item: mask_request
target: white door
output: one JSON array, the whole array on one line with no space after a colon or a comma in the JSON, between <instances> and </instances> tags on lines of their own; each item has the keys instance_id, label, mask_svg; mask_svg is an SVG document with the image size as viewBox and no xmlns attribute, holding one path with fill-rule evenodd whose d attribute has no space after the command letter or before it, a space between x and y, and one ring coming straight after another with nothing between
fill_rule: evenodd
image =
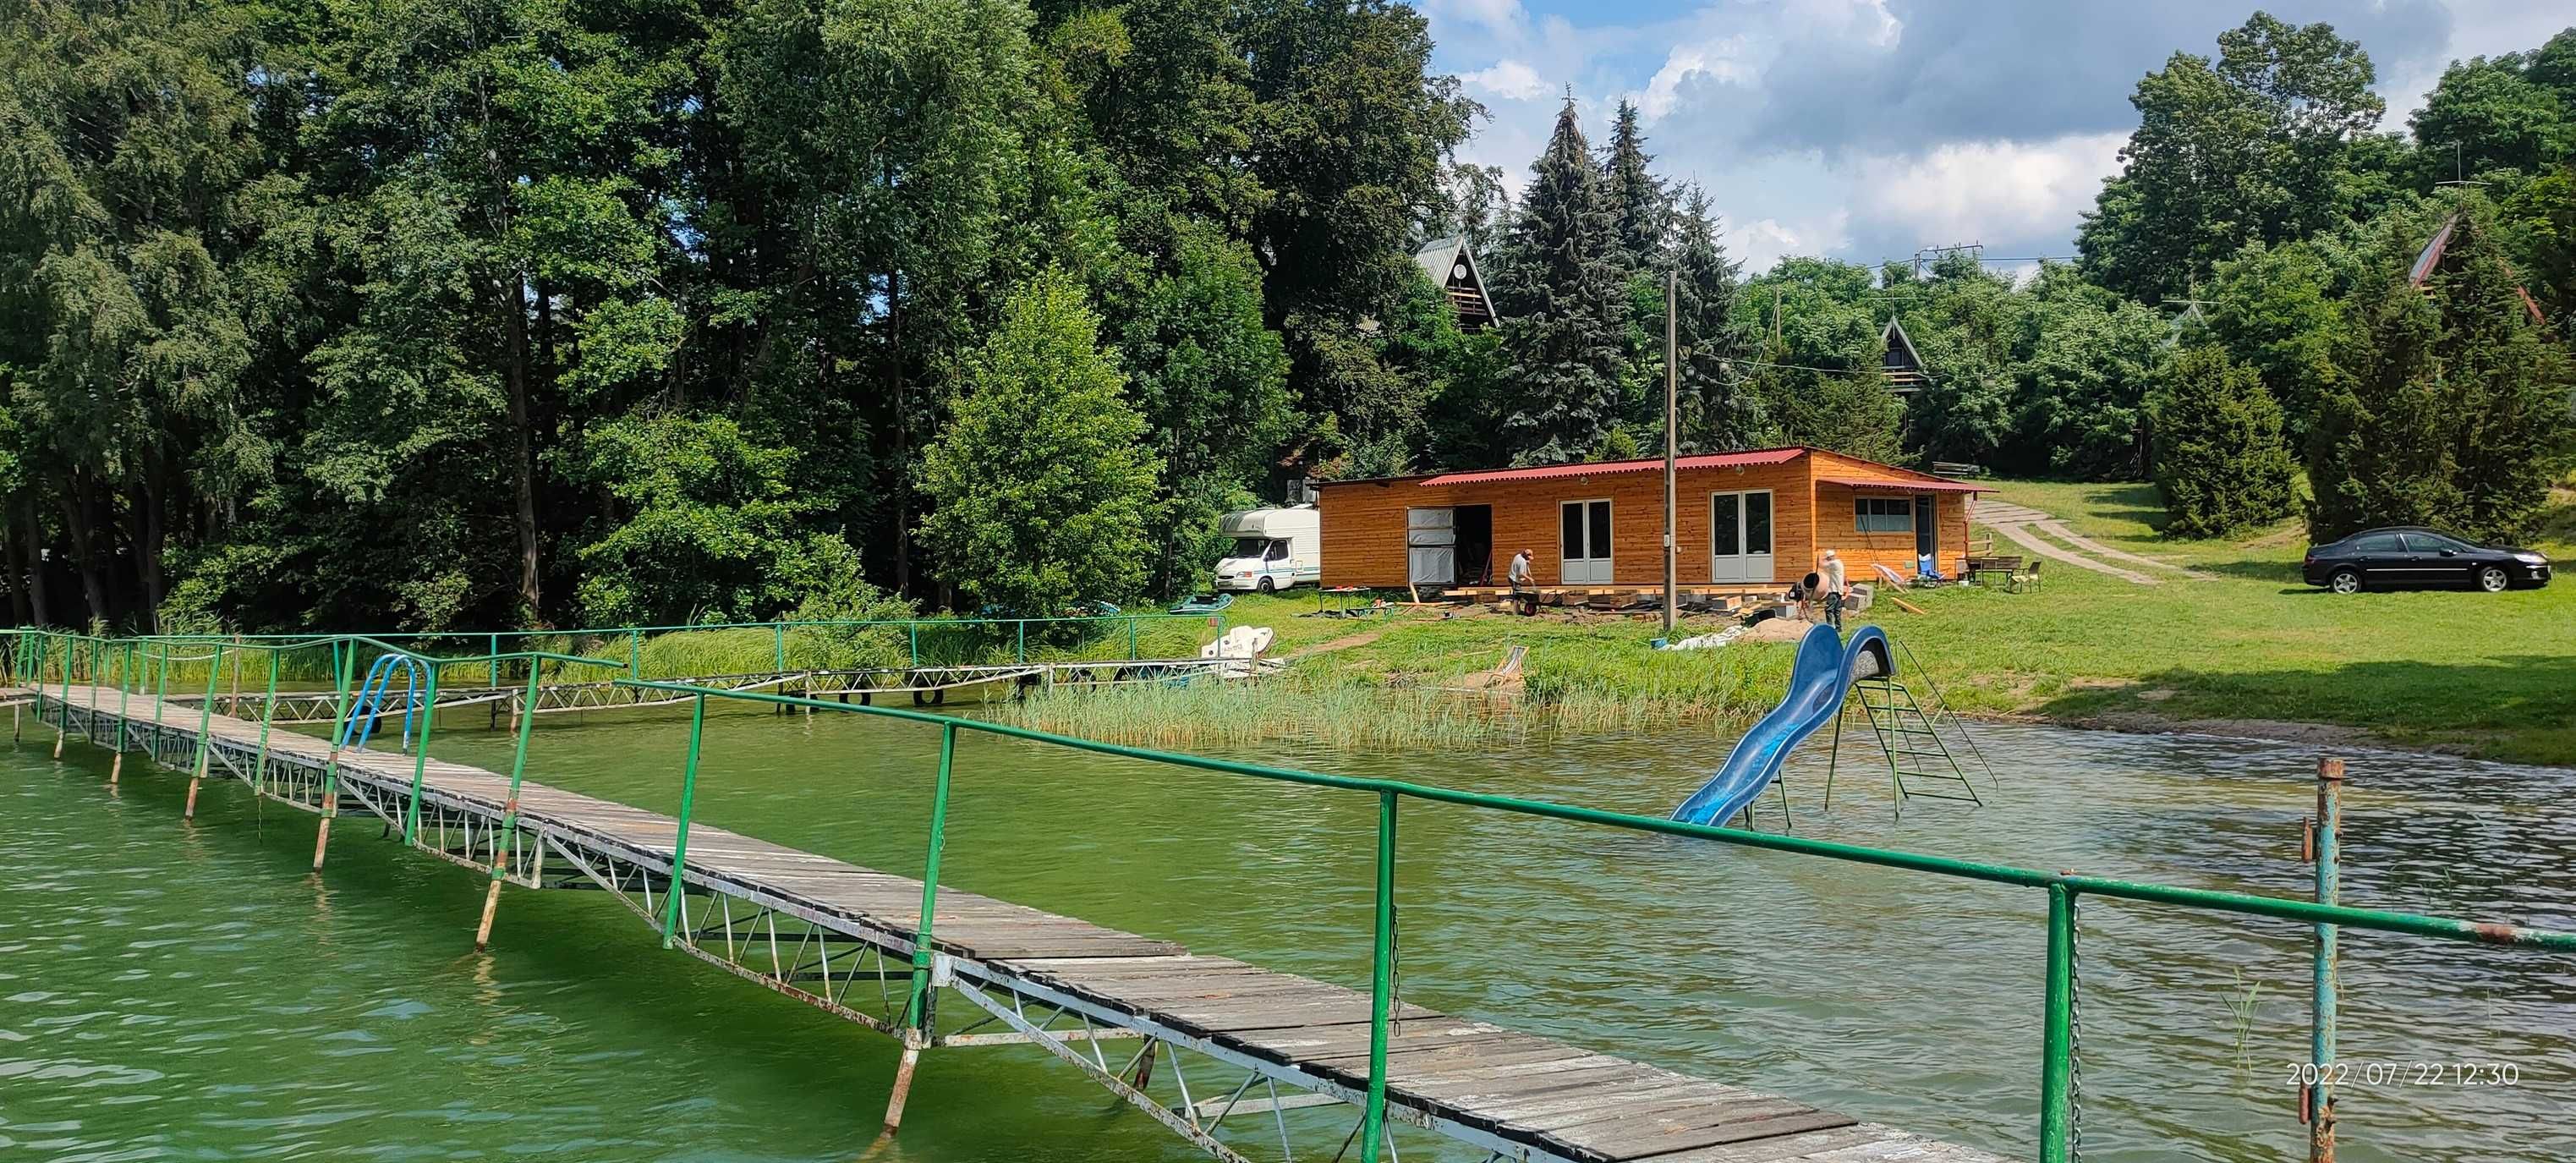
<instances>
[{"instance_id":1,"label":"white door","mask_svg":"<svg viewBox=\"0 0 2576 1163\"><path fill-rule=\"evenodd\" d=\"M1767 490L1740 492L1719 492L1711 495L1711 580L1722 582L1769 582L1773 580L1773 546L1772 493Z\"/></svg>"},{"instance_id":2,"label":"white door","mask_svg":"<svg viewBox=\"0 0 2576 1163\"><path fill-rule=\"evenodd\" d=\"M1565 502L1561 504L1561 585L1600 585L1612 582L1612 524L1611 503L1607 498Z\"/></svg>"}]
</instances>

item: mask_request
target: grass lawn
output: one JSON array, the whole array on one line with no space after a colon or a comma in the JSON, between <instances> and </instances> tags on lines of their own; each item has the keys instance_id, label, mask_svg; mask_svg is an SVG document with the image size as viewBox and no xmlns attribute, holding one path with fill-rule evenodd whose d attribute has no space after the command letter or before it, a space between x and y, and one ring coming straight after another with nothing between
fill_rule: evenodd
<instances>
[{"instance_id":1,"label":"grass lawn","mask_svg":"<svg viewBox=\"0 0 2576 1163\"><path fill-rule=\"evenodd\" d=\"M2576 581L2498 595L2461 591L2375 592L2343 597L2305 586L2298 576L2305 535L2294 521L2240 541L2169 541L2157 531L2164 515L2152 485L2004 481L1998 499L2046 510L2089 539L2209 574L2148 587L2049 561L2044 586L2022 595L1962 586L1908 594L1923 616L1882 604L1870 616L1913 651L1962 710L2141 726L2198 722L2212 729L2245 729L2252 720L2334 725L2393 743L2519 761L2576 765ZM1407 610L1392 621L1316 619L1311 591L1283 597L1241 597L1227 613L1228 624L1272 626L1280 655L1311 651L1291 671L1311 691L1354 685L1387 693L1451 686L1496 664L1510 644L1527 645L1527 687L1534 703L1553 705L1564 729L1620 729L1701 716L1749 717L1776 702L1785 678L1787 647L1740 645L1717 651L1654 652L1645 644L1661 632L1653 619L1456 617ZM2576 503L2559 507L2539 548L2561 562L2576 557ZM1408 698L1388 701L1405 716L1424 713ZM1719 628L1719 620L1696 619L1684 634ZM1074 713L1055 725L1081 732L1084 717ZM1155 709L1157 716L1193 714L1178 704Z\"/></svg>"}]
</instances>

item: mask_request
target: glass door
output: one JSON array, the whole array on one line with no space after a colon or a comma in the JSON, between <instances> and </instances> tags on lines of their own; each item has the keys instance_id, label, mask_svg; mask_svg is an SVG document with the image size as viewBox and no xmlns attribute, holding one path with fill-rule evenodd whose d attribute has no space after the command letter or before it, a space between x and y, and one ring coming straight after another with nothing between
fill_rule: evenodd
<instances>
[{"instance_id":1,"label":"glass door","mask_svg":"<svg viewBox=\"0 0 2576 1163\"><path fill-rule=\"evenodd\" d=\"M1719 582L1770 582L1773 578L1773 549L1772 492L1762 491L1713 493L1711 499L1711 578Z\"/></svg>"},{"instance_id":2,"label":"glass door","mask_svg":"<svg viewBox=\"0 0 2576 1163\"><path fill-rule=\"evenodd\" d=\"M1561 561L1560 585L1590 585L1607 584L1612 580L1611 503L1607 498L1565 502L1561 504Z\"/></svg>"}]
</instances>

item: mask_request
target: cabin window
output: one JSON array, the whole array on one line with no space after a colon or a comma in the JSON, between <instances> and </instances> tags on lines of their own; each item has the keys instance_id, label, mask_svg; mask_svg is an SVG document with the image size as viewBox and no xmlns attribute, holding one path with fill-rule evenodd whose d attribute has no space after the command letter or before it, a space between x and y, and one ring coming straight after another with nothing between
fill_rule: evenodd
<instances>
[{"instance_id":1,"label":"cabin window","mask_svg":"<svg viewBox=\"0 0 2576 1163\"><path fill-rule=\"evenodd\" d=\"M1908 533L1914 530L1912 499L1904 497L1855 497L1855 530L1864 533Z\"/></svg>"}]
</instances>

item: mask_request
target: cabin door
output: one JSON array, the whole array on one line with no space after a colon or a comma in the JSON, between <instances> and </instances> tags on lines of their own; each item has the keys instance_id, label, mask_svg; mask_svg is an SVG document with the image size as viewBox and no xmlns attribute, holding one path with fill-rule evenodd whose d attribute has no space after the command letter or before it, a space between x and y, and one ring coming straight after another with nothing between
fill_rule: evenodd
<instances>
[{"instance_id":1,"label":"cabin door","mask_svg":"<svg viewBox=\"0 0 2576 1163\"><path fill-rule=\"evenodd\" d=\"M1772 493L1767 490L1713 493L1711 499L1711 578L1717 582L1770 582L1773 578L1773 546Z\"/></svg>"},{"instance_id":2,"label":"cabin door","mask_svg":"<svg viewBox=\"0 0 2576 1163\"><path fill-rule=\"evenodd\" d=\"M1608 498L1565 502L1561 504L1561 560L1560 585L1603 585L1612 582L1612 508Z\"/></svg>"},{"instance_id":3,"label":"cabin door","mask_svg":"<svg viewBox=\"0 0 2576 1163\"><path fill-rule=\"evenodd\" d=\"M1456 537L1454 509L1445 508L1408 508L1407 515L1408 584L1416 586L1448 586L1454 583L1456 571L1455 560Z\"/></svg>"}]
</instances>

